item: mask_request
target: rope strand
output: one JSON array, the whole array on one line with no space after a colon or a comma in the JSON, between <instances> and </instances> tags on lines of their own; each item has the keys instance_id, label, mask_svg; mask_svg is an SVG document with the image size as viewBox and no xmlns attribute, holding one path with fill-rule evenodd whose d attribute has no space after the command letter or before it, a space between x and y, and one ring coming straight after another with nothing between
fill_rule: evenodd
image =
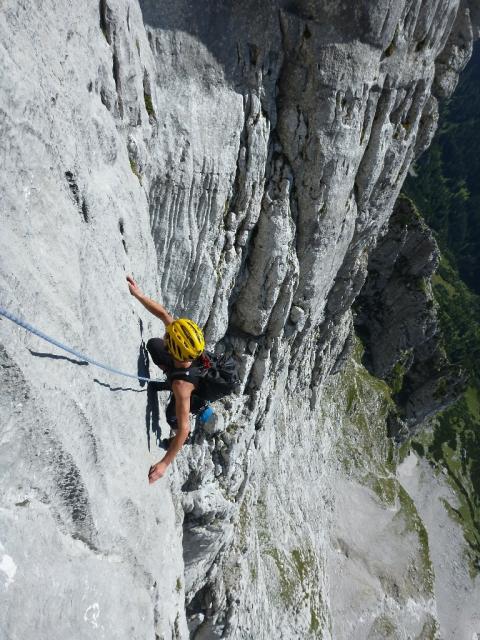
<instances>
[{"instance_id":1,"label":"rope strand","mask_svg":"<svg viewBox=\"0 0 480 640\"><path fill-rule=\"evenodd\" d=\"M158 380L124 372L108 365L101 363L96 360L78 352L44 333L27 322L19 318L4 308L0 306L0 316L3 316L9 320L33 334L61 349L90 364L108 371L115 374L130 378L136 379L140 381L151 382L158 382Z\"/></svg>"}]
</instances>

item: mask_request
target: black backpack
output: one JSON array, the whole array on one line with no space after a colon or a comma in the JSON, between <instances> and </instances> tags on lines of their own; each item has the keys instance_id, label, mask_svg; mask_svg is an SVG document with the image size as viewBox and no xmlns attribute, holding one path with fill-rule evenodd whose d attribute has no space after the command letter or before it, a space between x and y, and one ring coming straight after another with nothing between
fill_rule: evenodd
<instances>
[{"instance_id":1,"label":"black backpack","mask_svg":"<svg viewBox=\"0 0 480 640\"><path fill-rule=\"evenodd\" d=\"M197 394L202 398L209 401L214 401L229 395L237 389L240 383L236 362L232 356L223 355L217 356L211 352L205 351L197 361L199 365L198 370L199 377ZM194 368L198 364L195 363Z\"/></svg>"},{"instance_id":2,"label":"black backpack","mask_svg":"<svg viewBox=\"0 0 480 640\"><path fill-rule=\"evenodd\" d=\"M166 374L168 381L164 388L171 388L171 382L175 380L185 380L197 386L194 394L203 400L208 401L215 401L228 395L235 391L240 383L237 369L237 365L233 357L224 355L217 356L211 352L206 351L187 369L174 369Z\"/></svg>"}]
</instances>

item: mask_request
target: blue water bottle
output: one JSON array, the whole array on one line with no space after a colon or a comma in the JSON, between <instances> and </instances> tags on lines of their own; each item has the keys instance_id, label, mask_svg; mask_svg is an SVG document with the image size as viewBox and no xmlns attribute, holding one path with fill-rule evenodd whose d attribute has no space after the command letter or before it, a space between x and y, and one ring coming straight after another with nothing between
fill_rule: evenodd
<instances>
[{"instance_id":1,"label":"blue water bottle","mask_svg":"<svg viewBox=\"0 0 480 640\"><path fill-rule=\"evenodd\" d=\"M207 405L198 415L198 422L202 425L206 424L212 417L214 415L214 411L210 405Z\"/></svg>"}]
</instances>

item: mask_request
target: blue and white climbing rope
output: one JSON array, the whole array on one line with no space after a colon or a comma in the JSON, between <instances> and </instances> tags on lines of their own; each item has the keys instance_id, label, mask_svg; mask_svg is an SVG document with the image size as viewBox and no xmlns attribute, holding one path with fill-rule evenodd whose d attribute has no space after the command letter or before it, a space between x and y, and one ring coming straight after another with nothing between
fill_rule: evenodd
<instances>
[{"instance_id":1,"label":"blue and white climbing rope","mask_svg":"<svg viewBox=\"0 0 480 640\"><path fill-rule=\"evenodd\" d=\"M33 334L61 349L73 355L82 361L103 369L115 374L130 378L136 379L140 381L151 382L157 382L157 380L150 378L124 372L108 365L101 363L94 359L82 354L53 338L44 333L27 322L19 318L4 308L0 306L0 316L4 317Z\"/></svg>"}]
</instances>

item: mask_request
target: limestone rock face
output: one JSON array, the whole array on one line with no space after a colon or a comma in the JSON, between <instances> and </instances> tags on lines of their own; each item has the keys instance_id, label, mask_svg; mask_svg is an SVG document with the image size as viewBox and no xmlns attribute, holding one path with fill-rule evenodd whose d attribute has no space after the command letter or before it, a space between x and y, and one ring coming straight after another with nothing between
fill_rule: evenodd
<instances>
[{"instance_id":1,"label":"limestone rock face","mask_svg":"<svg viewBox=\"0 0 480 640\"><path fill-rule=\"evenodd\" d=\"M368 485L374 475L386 477L383 386L369 408L378 418L376 448L359 436L358 451L340 429L349 411L364 424L363 404L345 390L358 387L363 369L352 363L352 305L366 278L369 255L390 215L411 161L428 145L437 121L436 99L450 92L478 31L478 6L457 0L383 0L337 3L318 0L256 2L116 0L82 3L21 3L5 0L0 9L2 79L0 83L2 231L0 235L0 304L79 351L128 372L158 375L145 356L145 340L162 332L162 326L129 296L124 277L132 273L145 293L204 326L210 347L236 356L242 380L241 392L216 406L216 425L193 436L163 480L149 488L146 479L149 465L163 455L157 444L168 435L162 411L164 395L67 357L4 318L0 320L1 361L0 456L2 479L0 550L1 626L7 638L231 638L384 637L385 629L431 630L437 625L428 565L412 580L412 564L425 558L417 525L397 484L390 503ZM355 608L343 627L338 627L346 599L332 595L332 550L353 547L345 537L348 483L381 520L398 558L403 552L402 521L420 545L407 563L367 559L368 535L357 545ZM345 462L363 448L379 453L369 475L353 472ZM361 598L363 575L375 585L372 598ZM388 592L390 606L377 614L373 603ZM366 610L365 623L354 637L350 630ZM341 370L350 361L350 379Z\"/></svg>"}]
</instances>

